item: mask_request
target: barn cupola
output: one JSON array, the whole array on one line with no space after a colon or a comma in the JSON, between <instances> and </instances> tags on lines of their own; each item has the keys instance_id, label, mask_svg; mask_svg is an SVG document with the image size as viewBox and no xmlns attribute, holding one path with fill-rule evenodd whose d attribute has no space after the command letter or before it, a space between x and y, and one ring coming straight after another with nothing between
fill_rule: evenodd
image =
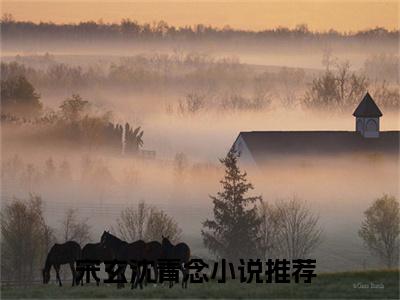
<instances>
[{"instance_id":1,"label":"barn cupola","mask_svg":"<svg viewBox=\"0 0 400 300\"><path fill-rule=\"evenodd\" d=\"M379 119L382 115L382 113L368 92L367 93L362 100L352 115L356 118L356 132L359 132L363 137L368 138L375 138L379 137Z\"/></svg>"}]
</instances>

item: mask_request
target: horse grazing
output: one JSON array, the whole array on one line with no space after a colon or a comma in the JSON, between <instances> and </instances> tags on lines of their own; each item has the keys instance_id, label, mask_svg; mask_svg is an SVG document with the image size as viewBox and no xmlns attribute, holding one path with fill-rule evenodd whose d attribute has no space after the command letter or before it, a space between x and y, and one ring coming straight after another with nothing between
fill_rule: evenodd
<instances>
[{"instance_id":1,"label":"horse grazing","mask_svg":"<svg viewBox=\"0 0 400 300\"><path fill-rule=\"evenodd\" d=\"M111 250L114 259L119 261L118 266L119 269L118 278L122 280L122 276L125 272L128 263L132 269L131 286L132 289L137 286L138 279L140 278L140 265L144 258L145 242L141 240L130 243L123 241L117 237L106 231L104 231L101 238L101 244L105 246L106 248ZM117 287L119 288L125 285L118 283ZM140 288L143 288L141 281L140 283Z\"/></svg>"},{"instance_id":2,"label":"horse grazing","mask_svg":"<svg viewBox=\"0 0 400 300\"><path fill-rule=\"evenodd\" d=\"M83 246L81 259L84 261L88 261L89 265L91 261L97 261L100 263L102 263L113 260L113 256L112 251L100 243L89 243L84 246L84 248ZM76 282L78 285L80 281L82 286L83 285L83 281L84 271L78 271L77 273ZM108 263L105 263L105 269L107 273L112 267L112 264ZM99 285L99 280L96 280L96 283L98 287Z\"/></svg>"},{"instance_id":3,"label":"horse grazing","mask_svg":"<svg viewBox=\"0 0 400 300\"><path fill-rule=\"evenodd\" d=\"M50 270L53 265L56 272L56 277L59 283L59 286L62 286L62 284L59 273L60 265L69 264L70 266L73 278L72 282L72 286L76 285L75 284L76 276L75 266L75 262L81 258L81 247L77 242L73 241L69 241L63 244L55 244L50 250L47 256L44 269L42 271L43 279L43 283L46 284L50 281Z\"/></svg>"},{"instance_id":4,"label":"horse grazing","mask_svg":"<svg viewBox=\"0 0 400 300\"><path fill-rule=\"evenodd\" d=\"M189 246L185 243L179 243L175 245L172 244L167 237L162 236L162 251L164 259L168 259L179 260L179 262L183 276L182 285L183 288L187 288L188 275L188 271L185 265L189 262L190 258L190 250ZM173 284L171 280L170 285L171 288Z\"/></svg>"}]
</instances>

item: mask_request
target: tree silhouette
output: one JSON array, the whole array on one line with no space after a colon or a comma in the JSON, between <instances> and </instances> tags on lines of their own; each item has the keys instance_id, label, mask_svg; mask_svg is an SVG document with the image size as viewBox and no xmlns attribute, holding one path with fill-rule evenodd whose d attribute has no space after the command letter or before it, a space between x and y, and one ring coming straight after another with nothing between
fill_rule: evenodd
<instances>
[{"instance_id":1,"label":"tree silhouette","mask_svg":"<svg viewBox=\"0 0 400 300\"><path fill-rule=\"evenodd\" d=\"M1 212L1 244L2 248L1 255L1 274L3 279L14 280L21 282L29 282L35 279L37 272L43 264L45 256L50 246L54 240L53 230L46 224L43 214L43 203L41 197L36 195L30 194L28 199L19 199L15 198L10 202L5 205Z\"/></svg>"},{"instance_id":2,"label":"tree silhouette","mask_svg":"<svg viewBox=\"0 0 400 300\"><path fill-rule=\"evenodd\" d=\"M36 116L40 114L42 107L39 94L36 93L35 89L29 81L23 76L19 76L17 77L11 78L1 81L1 98L0 96L2 110L2 114L9 114L28 118Z\"/></svg>"},{"instance_id":3,"label":"tree silhouette","mask_svg":"<svg viewBox=\"0 0 400 300\"><path fill-rule=\"evenodd\" d=\"M143 146L143 137L144 131L142 131L140 126L133 130L133 128L128 124L130 123L126 123L125 126L125 153L132 153L136 154L139 150L139 148Z\"/></svg>"},{"instance_id":4,"label":"tree silhouette","mask_svg":"<svg viewBox=\"0 0 400 300\"><path fill-rule=\"evenodd\" d=\"M87 219L78 219L77 213L77 209L68 209L65 213L65 215L61 221L61 227L60 229L62 242L64 242L72 240L77 241L81 245L83 245L91 240L90 227Z\"/></svg>"},{"instance_id":5,"label":"tree silhouette","mask_svg":"<svg viewBox=\"0 0 400 300\"><path fill-rule=\"evenodd\" d=\"M306 259L321 243L322 230L319 225L319 217L312 212L306 202L294 197L290 199L278 202L275 206L275 211L278 231L277 234L276 246L280 257L291 259Z\"/></svg>"},{"instance_id":6,"label":"tree silhouette","mask_svg":"<svg viewBox=\"0 0 400 300\"><path fill-rule=\"evenodd\" d=\"M258 227L260 224L261 220L257 212L255 201L263 201L261 196L246 197L246 195L253 187L251 183L247 182L246 173L241 171L237 165L238 153L232 148L225 158L219 161L225 166L225 173L224 178L220 181L224 191L218 192L216 196L210 196L214 204L214 220L206 220L203 224L204 230L202 230L203 241L206 247L219 256L234 261L240 258L254 257L256 253Z\"/></svg>"},{"instance_id":7,"label":"tree silhouette","mask_svg":"<svg viewBox=\"0 0 400 300\"><path fill-rule=\"evenodd\" d=\"M350 66L348 62L340 64L336 64L336 69L334 70L327 68L323 75L313 80L311 87L306 92L304 98L304 105L308 108L318 110L328 110L347 111L355 106L365 93L369 84L367 79L364 75L360 75L350 70Z\"/></svg>"},{"instance_id":8,"label":"tree silhouette","mask_svg":"<svg viewBox=\"0 0 400 300\"><path fill-rule=\"evenodd\" d=\"M89 103L88 101L82 99L80 95L76 94L73 94L71 98L66 98L60 106L61 113L64 119L68 121L75 122L79 120L82 116L83 113L87 107L88 107Z\"/></svg>"},{"instance_id":9,"label":"tree silhouette","mask_svg":"<svg viewBox=\"0 0 400 300\"><path fill-rule=\"evenodd\" d=\"M22 41L26 43L40 43L49 39L82 44L95 41L107 41L111 42L120 41L128 43L135 43L148 40L159 41L169 43L176 40L185 41L196 41L200 39L209 41L225 43L239 42L252 43L273 46L287 44L289 39L298 50L304 47L323 46L333 41L337 44L352 42L361 42L367 47L371 45L380 46L384 43L397 43L399 31L377 28L349 33L345 32L341 33L331 29L323 32L310 31L305 24L301 24L292 29L280 27L257 31L232 29L228 26L221 28L198 24L191 26L176 27L162 21L149 23L138 23L134 20L124 19L119 23L110 23L87 21L74 24L57 24L49 22L36 23L28 21L15 21L11 15L4 15L0 23L2 31L2 41L8 43L12 41Z\"/></svg>"},{"instance_id":10,"label":"tree silhouette","mask_svg":"<svg viewBox=\"0 0 400 300\"><path fill-rule=\"evenodd\" d=\"M169 237L171 241L176 242L180 240L181 234L182 232L177 223L174 219L162 210L155 207L145 204L145 202L139 202L137 208L132 206L125 209L121 212L120 216L117 220L117 226L115 231L125 240L131 242L141 239L147 241L157 240L161 242L161 237L164 235Z\"/></svg>"},{"instance_id":11,"label":"tree silhouette","mask_svg":"<svg viewBox=\"0 0 400 300\"><path fill-rule=\"evenodd\" d=\"M397 265L399 254L400 216L399 203L394 196L385 195L382 197L377 199L364 213L366 219L363 220L359 234L362 239L371 252L378 255L383 261L388 268L390 268Z\"/></svg>"}]
</instances>

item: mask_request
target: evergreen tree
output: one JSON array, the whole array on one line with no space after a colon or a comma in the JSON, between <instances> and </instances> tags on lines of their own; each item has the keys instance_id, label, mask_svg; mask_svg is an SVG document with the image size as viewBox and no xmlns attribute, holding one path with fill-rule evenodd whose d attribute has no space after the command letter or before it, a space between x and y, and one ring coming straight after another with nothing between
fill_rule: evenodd
<instances>
[{"instance_id":1,"label":"evergreen tree","mask_svg":"<svg viewBox=\"0 0 400 300\"><path fill-rule=\"evenodd\" d=\"M257 213L256 200L263 201L261 196L246 197L247 192L253 189L252 184L247 181L247 176L246 172L242 172L237 165L238 154L233 148L224 159L219 159L225 168L225 173L224 178L220 181L224 191L218 192L216 196L210 196L214 204L214 220L206 220L203 224L204 230L202 230L203 241L206 247L219 256L233 262L237 262L241 258L251 258L256 256L258 230L261 220Z\"/></svg>"}]
</instances>

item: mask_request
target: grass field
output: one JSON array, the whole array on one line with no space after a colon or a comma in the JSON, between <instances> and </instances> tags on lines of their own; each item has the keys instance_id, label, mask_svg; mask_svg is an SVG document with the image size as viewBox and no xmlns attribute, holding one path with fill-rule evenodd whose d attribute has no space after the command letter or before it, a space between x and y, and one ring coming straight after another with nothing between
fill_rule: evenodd
<instances>
[{"instance_id":1,"label":"grass field","mask_svg":"<svg viewBox=\"0 0 400 300\"><path fill-rule=\"evenodd\" d=\"M269 284L261 283L241 284L239 280L233 280L223 284L212 282L201 284L192 284L185 290L177 285L170 289L166 286L148 286L141 290L131 290L130 288L118 289L114 286L103 285L99 287L88 285L81 287L64 286L60 288L54 284L48 285L39 285L27 287L1 287L1 298L57 298L61 299L72 298L301 298L308 299L312 298L349 299L399 299L399 270L387 271L379 271L352 272L319 274L311 284Z\"/></svg>"}]
</instances>

